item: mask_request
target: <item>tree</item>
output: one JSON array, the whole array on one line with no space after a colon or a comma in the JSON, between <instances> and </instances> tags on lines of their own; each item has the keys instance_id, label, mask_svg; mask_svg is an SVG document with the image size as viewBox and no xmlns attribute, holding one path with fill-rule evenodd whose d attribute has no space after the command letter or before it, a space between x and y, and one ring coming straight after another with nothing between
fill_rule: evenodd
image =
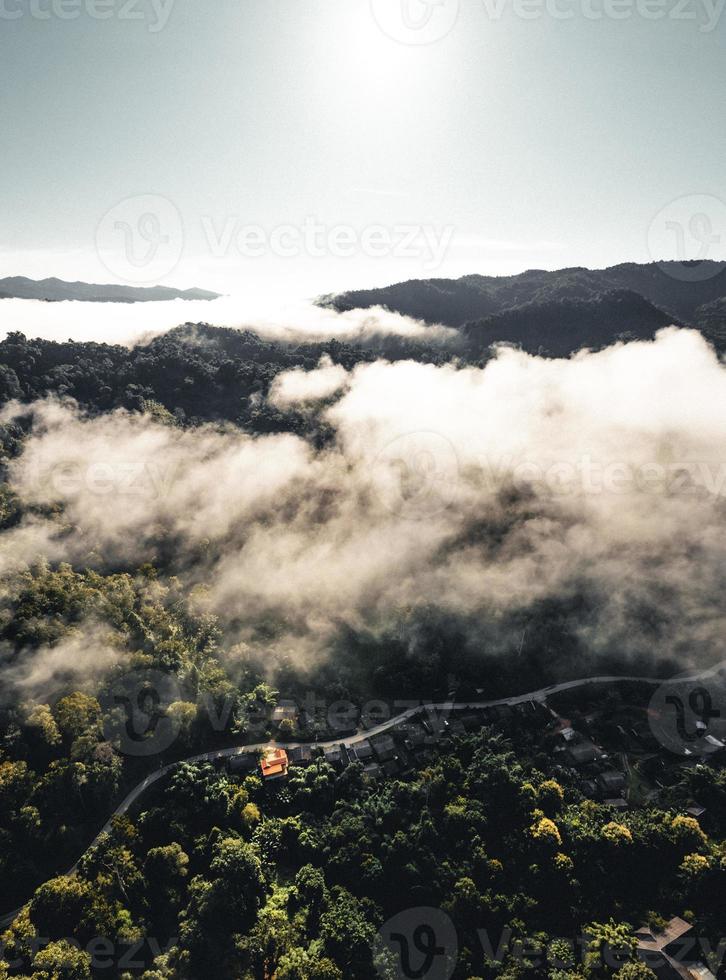
<instances>
[{"instance_id":1,"label":"tree","mask_svg":"<svg viewBox=\"0 0 726 980\"><path fill-rule=\"evenodd\" d=\"M700 877L708 871L710 866L710 860L705 856L697 853L693 853L685 856L680 864L679 869L684 876L689 879L695 879Z\"/></svg>"},{"instance_id":2,"label":"tree","mask_svg":"<svg viewBox=\"0 0 726 980\"><path fill-rule=\"evenodd\" d=\"M252 966L255 976L264 977L273 977L278 975L278 963L294 942L295 930L284 910L270 903L260 913L258 920L251 930L238 944L246 962Z\"/></svg>"},{"instance_id":3,"label":"tree","mask_svg":"<svg viewBox=\"0 0 726 980\"><path fill-rule=\"evenodd\" d=\"M76 935L90 905L91 885L77 876L61 876L48 880L37 889L30 903L30 917L39 934L50 939L60 939Z\"/></svg>"},{"instance_id":4,"label":"tree","mask_svg":"<svg viewBox=\"0 0 726 980\"><path fill-rule=\"evenodd\" d=\"M45 744L50 747L55 747L61 742L61 736L59 728L48 704L35 704L29 706L26 720L26 724L31 728L37 729L40 733Z\"/></svg>"},{"instance_id":5,"label":"tree","mask_svg":"<svg viewBox=\"0 0 726 980\"><path fill-rule=\"evenodd\" d=\"M259 853L252 845L237 837L222 837L213 846L213 855L209 867L209 879L196 875L189 885L189 902L180 919L180 938L183 945L190 951L195 970L203 971L218 967L226 955L231 955L234 934L247 932L255 922L267 890L267 886Z\"/></svg>"},{"instance_id":6,"label":"tree","mask_svg":"<svg viewBox=\"0 0 726 980\"><path fill-rule=\"evenodd\" d=\"M655 972L649 968L646 964L638 960L634 960L623 965L614 975L617 980L657 980L657 976Z\"/></svg>"},{"instance_id":7,"label":"tree","mask_svg":"<svg viewBox=\"0 0 726 980\"><path fill-rule=\"evenodd\" d=\"M189 858L179 843L174 842L169 845L153 848L148 851L144 864L144 871L151 895L152 908L154 904L154 896L168 902L178 900L184 881L188 874Z\"/></svg>"},{"instance_id":8,"label":"tree","mask_svg":"<svg viewBox=\"0 0 726 980\"><path fill-rule=\"evenodd\" d=\"M559 813L562 808L564 800L564 792L560 784L556 780L550 779L541 783L537 790L537 801L539 806L547 816L553 817Z\"/></svg>"},{"instance_id":9,"label":"tree","mask_svg":"<svg viewBox=\"0 0 726 980\"><path fill-rule=\"evenodd\" d=\"M101 708L97 699L81 692L77 691L61 699L55 704L54 715L58 726L65 737L72 741L85 733L92 727L96 726L101 716Z\"/></svg>"},{"instance_id":10,"label":"tree","mask_svg":"<svg viewBox=\"0 0 726 980\"><path fill-rule=\"evenodd\" d=\"M697 850L705 846L707 842L707 838L696 819L690 816L682 815L677 815L671 823L671 827L674 839L681 847Z\"/></svg>"},{"instance_id":11,"label":"tree","mask_svg":"<svg viewBox=\"0 0 726 980\"><path fill-rule=\"evenodd\" d=\"M91 980L91 958L90 954L67 940L60 940L49 944L39 951L33 959L33 978L39 980Z\"/></svg>"},{"instance_id":12,"label":"tree","mask_svg":"<svg viewBox=\"0 0 726 980\"><path fill-rule=\"evenodd\" d=\"M585 930L588 939L584 962L585 970L588 976L594 978L607 978L617 971L627 962L633 959L637 945L637 941L626 923L617 923L611 919L606 923L590 923Z\"/></svg>"},{"instance_id":13,"label":"tree","mask_svg":"<svg viewBox=\"0 0 726 980\"><path fill-rule=\"evenodd\" d=\"M359 901L344 888L336 887L333 891L327 908L320 918L320 936L325 949L333 960L344 968L345 976L368 980L372 973L371 955L376 932L374 925L366 918Z\"/></svg>"},{"instance_id":14,"label":"tree","mask_svg":"<svg viewBox=\"0 0 726 980\"><path fill-rule=\"evenodd\" d=\"M197 716L197 705L187 701L175 701L170 704L166 710L166 714L171 719L176 731L183 744L190 745L194 726Z\"/></svg>"},{"instance_id":15,"label":"tree","mask_svg":"<svg viewBox=\"0 0 726 980\"><path fill-rule=\"evenodd\" d=\"M281 958L276 975L277 980L343 980L343 974L331 959L322 957L312 948L308 950L301 947L294 947Z\"/></svg>"},{"instance_id":16,"label":"tree","mask_svg":"<svg viewBox=\"0 0 726 980\"><path fill-rule=\"evenodd\" d=\"M532 827L530 832L534 839L553 847L559 848L563 842L558 828L554 821L546 817L541 817Z\"/></svg>"},{"instance_id":17,"label":"tree","mask_svg":"<svg viewBox=\"0 0 726 980\"><path fill-rule=\"evenodd\" d=\"M613 821L606 824L602 827L601 836L610 843L619 846L626 844L632 844L633 840L632 833L629 828L622 824Z\"/></svg>"},{"instance_id":18,"label":"tree","mask_svg":"<svg viewBox=\"0 0 726 980\"><path fill-rule=\"evenodd\" d=\"M302 911L305 917L308 935L312 936L318 933L320 917L326 902L328 893L323 872L309 863L300 868L295 877L294 885L290 895L291 904Z\"/></svg>"},{"instance_id":19,"label":"tree","mask_svg":"<svg viewBox=\"0 0 726 980\"><path fill-rule=\"evenodd\" d=\"M261 815L259 807L255 804L249 801L243 808L241 812L241 817L242 823L246 830L251 831L258 825L261 819Z\"/></svg>"}]
</instances>

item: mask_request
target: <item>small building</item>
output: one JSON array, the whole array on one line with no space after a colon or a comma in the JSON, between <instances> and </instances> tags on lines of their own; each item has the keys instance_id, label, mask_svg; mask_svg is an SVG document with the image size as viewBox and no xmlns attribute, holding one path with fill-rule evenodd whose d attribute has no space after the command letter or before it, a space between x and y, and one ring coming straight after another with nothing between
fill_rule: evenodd
<instances>
[{"instance_id":1,"label":"small building","mask_svg":"<svg viewBox=\"0 0 726 980\"><path fill-rule=\"evenodd\" d=\"M370 778L379 778L383 775L383 771L380 765L376 761L364 766L363 775Z\"/></svg>"},{"instance_id":2,"label":"small building","mask_svg":"<svg viewBox=\"0 0 726 980\"><path fill-rule=\"evenodd\" d=\"M604 797L608 798L612 798L621 794L625 791L627 784L626 775L622 772L614 770L609 770L599 774L597 778L597 784Z\"/></svg>"},{"instance_id":3,"label":"small building","mask_svg":"<svg viewBox=\"0 0 726 980\"><path fill-rule=\"evenodd\" d=\"M580 785L581 792L586 796L592 799L594 799L598 792L597 786L594 780L588 779L582 781Z\"/></svg>"},{"instance_id":4,"label":"small building","mask_svg":"<svg viewBox=\"0 0 726 980\"><path fill-rule=\"evenodd\" d=\"M343 768L347 763L347 754L344 758L342 745L335 745L328 748L324 751L324 755L326 762L335 768Z\"/></svg>"},{"instance_id":5,"label":"small building","mask_svg":"<svg viewBox=\"0 0 726 980\"><path fill-rule=\"evenodd\" d=\"M416 723L412 723L407 726L404 742L405 746L410 750L414 750L424 746L426 738L426 733L421 725Z\"/></svg>"},{"instance_id":6,"label":"small building","mask_svg":"<svg viewBox=\"0 0 726 980\"><path fill-rule=\"evenodd\" d=\"M449 720L442 715L431 713L421 719L420 723L430 739L437 739L447 732L449 725Z\"/></svg>"},{"instance_id":7,"label":"small building","mask_svg":"<svg viewBox=\"0 0 726 980\"><path fill-rule=\"evenodd\" d=\"M366 740L353 744L348 754L352 754L355 760L367 765L373 759L373 750L371 744Z\"/></svg>"},{"instance_id":8,"label":"small building","mask_svg":"<svg viewBox=\"0 0 726 980\"><path fill-rule=\"evenodd\" d=\"M433 735L443 735L448 730L450 723L448 717L443 713L432 713L428 715L428 721Z\"/></svg>"},{"instance_id":9,"label":"small building","mask_svg":"<svg viewBox=\"0 0 726 980\"><path fill-rule=\"evenodd\" d=\"M291 764L299 766L305 766L310 765L313 759L313 748L309 745L300 745L288 750L288 756Z\"/></svg>"},{"instance_id":10,"label":"small building","mask_svg":"<svg viewBox=\"0 0 726 980\"><path fill-rule=\"evenodd\" d=\"M229 758L228 763L228 771L233 774L238 773L248 773L252 772L257 768L259 760L257 755L252 753L242 752Z\"/></svg>"},{"instance_id":11,"label":"small building","mask_svg":"<svg viewBox=\"0 0 726 980\"><path fill-rule=\"evenodd\" d=\"M573 764L577 766L582 765L602 759L603 755L602 751L589 739L583 738L578 741L568 743L567 752Z\"/></svg>"},{"instance_id":12,"label":"small building","mask_svg":"<svg viewBox=\"0 0 726 980\"><path fill-rule=\"evenodd\" d=\"M699 962L699 963L689 965L687 969L690 976L691 980L716 980L715 976L709 968L703 963Z\"/></svg>"},{"instance_id":13,"label":"small building","mask_svg":"<svg viewBox=\"0 0 726 980\"><path fill-rule=\"evenodd\" d=\"M696 946L690 941L689 936L693 928L690 923L678 917L673 917L662 930L656 930L646 925L636 931L637 953L640 959L653 971L660 980L715 980L710 970L702 963L695 959Z\"/></svg>"},{"instance_id":14,"label":"small building","mask_svg":"<svg viewBox=\"0 0 726 980\"><path fill-rule=\"evenodd\" d=\"M700 821L704 817L706 813L706 808L696 803L692 803L686 810L686 813L691 816Z\"/></svg>"},{"instance_id":15,"label":"small building","mask_svg":"<svg viewBox=\"0 0 726 980\"><path fill-rule=\"evenodd\" d=\"M287 752L280 748L272 748L267 750L260 762L261 773L265 781L273 780L283 778L287 776L289 762Z\"/></svg>"},{"instance_id":16,"label":"small building","mask_svg":"<svg viewBox=\"0 0 726 980\"><path fill-rule=\"evenodd\" d=\"M371 745L378 761L381 763L394 759L396 755L396 748L393 737L386 735L377 738L371 741Z\"/></svg>"},{"instance_id":17,"label":"small building","mask_svg":"<svg viewBox=\"0 0 726 980\"><path fill-rule=\"evenodd\" d=\"M622 811L628 809L629 805L627 801L622 797L615 797L613 798L607 798L603 800L603 804Z\"/></svg>"}]
</instances>

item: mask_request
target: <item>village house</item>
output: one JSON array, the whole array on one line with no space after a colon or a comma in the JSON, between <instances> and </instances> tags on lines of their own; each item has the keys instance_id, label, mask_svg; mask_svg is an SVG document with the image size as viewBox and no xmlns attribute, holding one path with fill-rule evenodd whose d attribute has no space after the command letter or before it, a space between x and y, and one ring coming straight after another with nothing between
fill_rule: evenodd
<instances>
[{"instance_id":1,"label":"village house","mask_svg":"<svg viewBox=\"0 0 726 980\"><path fill-rule=\"evenodd\" d=\"M609 806L622 811L629 808L628 802L622 797L615 797L613 798L607 798L602 801L604 805Z\"/></svg>"},{"instance_id":2,"label":"village house","mask_svg":"<svg viewBox=\"0 0 726 980\"><path fill-rule=\"evenodd\" d=\"M691 816L700 821L706 814L706 809L698 803L693 803L686 808L686 813Z\"/></svg>"},{"instance_id":3,"label":"village house","mask_svg":"<svg viewBox=\"0 0 726 980\"><path fill-rule=\"evenodd\" d=\"M656 975L661 980L715 980L713 974L698 958L700 950L693 941L693 926L679 917L673 917L662 930L657 930L645 925L635 933L637 941L637 955Z\"/></svg>"},{"instance_id":4,"label":"village house","mask_svg":"<svg viewBox=\"0 0 726 980\"><path fill-rule=\"evenodd\" d=\"M249 773L253 771L257 768L259 760L257 755L253 753L242 752L229 758L228 763L228 771L233 774L238 773Z\"/></svg>"},{"instance_id":5,"label":"village house","mask_svg":"<svg viewBox=\"0 0 726 980\"><path fill-rule=\"evenodd\" d=\"M625 773L614 770L601 772L597 777L597 784L602 796L609 799L619 796L624 793L627 783Z\"/></svg>"},{"instance_id":6,"label":"village house","mask_svg":"<svg viewBox=\"0 0 726 980\"><path fill-rule=\"evenodd\" d=\"M261 773L265 781L275 780L286 777L288 773L288 756L286 751L281 748L271 748L266 751L260 762Z\"/></svg>"},{"instance_id":7,"label":"village house","mask_svg":"<svg viewBox=\"0 0 726 980\"><path fill-rule=\"evenodd\" d=\"M366 765L370 762L373 756L373 750L370 743L366 740L357 743L351 748L350 752L354 757L354 759Z\"/></svg>"},{"instance_id":8,"label":"village house","mask_svg":"<svg viewBox=\"0 0 726 980\"><path fill-rule=\"evenodd\" d=\"M420 724L416 723L410 723L405 729L404 745L411 751L424 746L426 738L426 732Z\"/></svg>"},{"instance_id":9,"label":"village house","mask_svg":"<svg viewBox=\"0 0 726 980\"><path fill-rule=\"evenodd\" d=\"M371 744L376 757L381 764L395 758L396 754L396 749L394 741L392 737L388 735L383 735L371 740Z\"/></svg>"},{"instance_id":10,"label":"village house","mask_svg":"<svg viewBox=\"0 0 726 980\"><path fill-rule=\"evenodd\" d=\"M347 765L347 752L346 754L343 744L332 746L326 749L324 753L325 760L332 766L339 769Z\"/></svg>"},{"instance_id":11,"label":"village house","mask_svg":"<svg viewBox=\"0 0 726 980\"><path fill-rule=\"evenodd\" d=\"M290 763L294 765L305 766L309 765L313 759L313 748L309 745L299 745L287 751Z\"/></svg>"},{"instance_id":12,"label":"village house","mask_svg":"<svg viewBox=\"0 0 726 980\"><path fill-rule=\"evenodd\" d=\"M567 748L567 754L574 765L578 766L603 759L603 752L589 739L580 736L578 740L569 741Z\"/></svg>"}]
</instances>

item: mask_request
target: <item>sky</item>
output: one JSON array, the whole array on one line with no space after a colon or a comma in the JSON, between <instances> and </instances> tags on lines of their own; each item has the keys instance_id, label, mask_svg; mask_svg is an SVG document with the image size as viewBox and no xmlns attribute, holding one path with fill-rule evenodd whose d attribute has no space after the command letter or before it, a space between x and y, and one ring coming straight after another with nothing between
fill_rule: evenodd
<instances>
[{"instance_id":1,"label":"sky","mask_svg":"<svg viewBox=\"0 0 726 980\"><path fill-rule=\"evenodd\" d=\"M726 114L723 109L726 39L724 0L213 0L0 0L0 274L209 288L232 294L305 296L419 277L514 273L528 268L599 267L621 261L726 255Z\"/></svg>"}]
</instances>

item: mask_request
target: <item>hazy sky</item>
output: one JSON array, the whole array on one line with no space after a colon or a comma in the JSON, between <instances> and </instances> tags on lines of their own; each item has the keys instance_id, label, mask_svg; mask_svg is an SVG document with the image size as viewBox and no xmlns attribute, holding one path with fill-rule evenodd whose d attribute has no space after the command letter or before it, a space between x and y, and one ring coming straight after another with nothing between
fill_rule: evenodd
<instances>
[{"instance_id":1,"label":"hazy sky","mask_svg":"<svg viewBox=\"0 0 726 980\"><path fill-rule=\"evenodd\" d=\"M0 275L21 274L251 290L262 288L307 293L419 276L514 272L530 267L593 266L658 257L726 254L724 164L726 160L726 16L718 0L368 0L11 0L0 0Z\"/></svg>"}]
</instances>

